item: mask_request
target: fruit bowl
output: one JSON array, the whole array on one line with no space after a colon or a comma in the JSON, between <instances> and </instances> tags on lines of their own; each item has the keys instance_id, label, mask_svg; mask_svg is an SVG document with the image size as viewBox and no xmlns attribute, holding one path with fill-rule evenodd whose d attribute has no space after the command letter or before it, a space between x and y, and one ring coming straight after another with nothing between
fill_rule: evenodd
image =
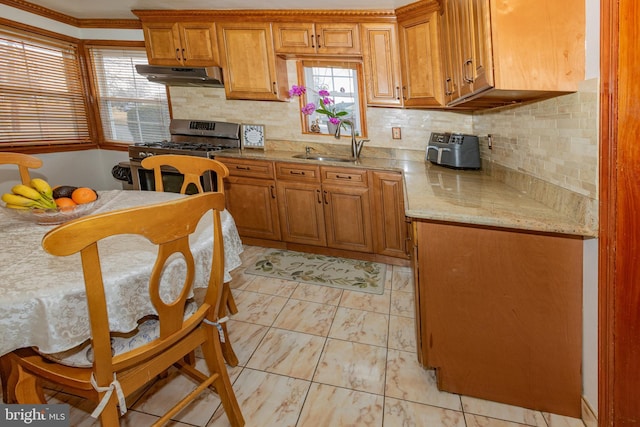
<instances>
[{"instance_id":1,"label":"fruit bowl","mask_svg":"<svg viewBox=\"0 0 640 427\"><path fill-rule=\"evenodd\" d=\"M74 206L55 209L40 209L36 208L26 209L15 209L4 207L3 210L15 218L25 221L33 222L40 225L57 225L86 215L92 212L98 207L99 198L92 202L81 204Z\"/></svg>"}]
</instances>

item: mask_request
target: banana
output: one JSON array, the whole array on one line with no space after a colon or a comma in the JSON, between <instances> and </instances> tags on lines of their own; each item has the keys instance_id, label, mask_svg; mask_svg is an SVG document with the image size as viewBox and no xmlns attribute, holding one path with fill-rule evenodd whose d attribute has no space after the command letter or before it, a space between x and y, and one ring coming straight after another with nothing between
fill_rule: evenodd
<instances>
[{"instance_id":1,"label":"banana","mask_svg":"<svg viewBox=\"0 0 640 427\"><path fill-rule=\"evenodd\" d=\"M8 204L4 205L8 208L19 210L27 210L31 209L29 207L16 205L10 204Z\"/></svg>"},{"instance_id":2,"label":"banana","mask_svg":"<svg viewBox=\"0 0 640 427\"><path fill-rule=\"evenodd\" d=\"M2 199L7 205L11 205L24 207L29 208L36 208L49 209L53 208L49 205L43 203L45 202L41 199L39 200L35 200L19 195L10 193L6 193L2 195Z\"/></svg>"},{"instance_id":3,"label":"banana","mask_svg":"<svg viewBox=\"0 0 640 427\"><path fill-rule=\"evenodd\" d=\"M33 200L40 200L42 197L40 193L32 187L23 184L20 184L13 186L12 191L14 194L23 196Z\"/></svg>"},{"instance_id":4,"label":"banana","mask_svg":"<svg viewBox=\"0 0 640 427\"><path fill-rule=\"evenodd\" d=\"M48 182L39 178L35 178L30 181L30 185L36 190L43 196L48 199L53 200L53 191L51 187Z\"/></svg>"}]
</instances>

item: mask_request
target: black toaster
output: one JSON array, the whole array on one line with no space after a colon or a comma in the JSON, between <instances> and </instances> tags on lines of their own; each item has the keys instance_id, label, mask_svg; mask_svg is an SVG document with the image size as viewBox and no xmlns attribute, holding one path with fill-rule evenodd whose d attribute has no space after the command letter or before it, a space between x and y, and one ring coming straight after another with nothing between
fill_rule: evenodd
<instances>
[{"instance_id":1,"label":"black toaster","mask_svg":"<svg viewBox=\"0 0 640 427\"><path fill-rule=\"evenodd\" d=\"M426 149L426 160L438 165L459 169L481 169L478 136L456 133L431 133L428 145Z\"/></svg>"}]
</instances>

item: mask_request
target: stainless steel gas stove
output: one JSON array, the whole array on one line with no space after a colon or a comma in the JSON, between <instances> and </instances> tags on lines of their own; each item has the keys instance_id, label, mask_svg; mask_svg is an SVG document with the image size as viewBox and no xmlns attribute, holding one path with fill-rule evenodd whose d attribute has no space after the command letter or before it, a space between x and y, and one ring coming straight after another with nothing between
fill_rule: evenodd
<instances>
[{"instance_id":1,"label":"stainless steel gas stove","mask_svg":"<svg viewBox=\"0 0 640 427\"><path fill-rule=\"evenodd\" d=\"M139 190L154 190L153 171L142 168L140 163L144 158L156 155L167 154L189 155L193 156L213 158L215 152L226 149L240 148L240 124L227 122L174 119L170 124L170 141L164 141L137 143L130 146L128 150L133 184L133 188ZM167 168L162 170L165 183L165 190L179 192L183 177L175 169ZM215 190L216 179L208 174L203 179L203 185L206 191Z\"/></svg>"}]
</instances>

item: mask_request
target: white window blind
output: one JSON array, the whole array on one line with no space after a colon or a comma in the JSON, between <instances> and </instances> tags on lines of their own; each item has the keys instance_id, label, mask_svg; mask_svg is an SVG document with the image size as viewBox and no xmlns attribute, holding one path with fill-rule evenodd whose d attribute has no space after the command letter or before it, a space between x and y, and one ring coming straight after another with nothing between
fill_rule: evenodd
<instances>
[{"instance_id":1,"label":"white window blind","mask_svg":"<svg viewBox=\"0 0 640 427\"><path fill-rule=\"evenodd\" d=\"M135 64L147 64L147 58L145 48L118 48L90 47L89 52L94 74L101 120L105 140L109 142L155 142L169 139L169 123L170 119L165 85L150 82L144 77L138 74L135 69Z\"/></svg>"},{"instance_id":2,"label":"white window blind","mask_svg":"<svg viewBox=\"0 0 640 427\"><path fill-rule=\"evenodd\" d=\"M88 128L86 107L78 58L78 46L72 43L54 40L16 31L0 26L0 107L0 148L42 145L58 145L91 142Z\"/></svg>"}]
</instances>

